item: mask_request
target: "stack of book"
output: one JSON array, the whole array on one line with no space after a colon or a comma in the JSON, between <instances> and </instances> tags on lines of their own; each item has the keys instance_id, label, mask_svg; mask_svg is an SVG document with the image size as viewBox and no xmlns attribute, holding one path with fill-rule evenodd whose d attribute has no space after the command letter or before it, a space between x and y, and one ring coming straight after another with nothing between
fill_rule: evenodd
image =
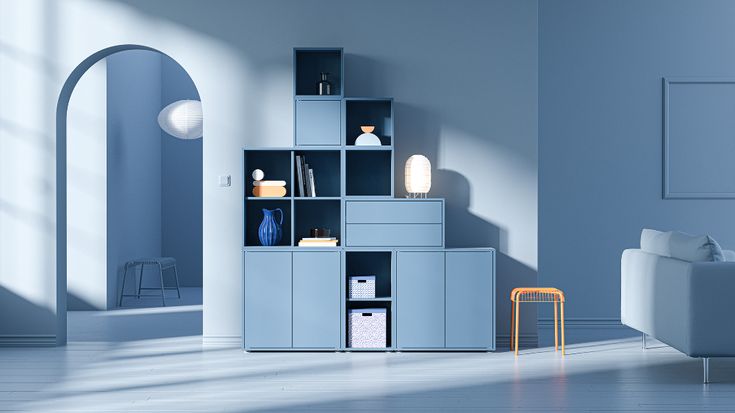
<instances>
[{"instance_id":1,"label":"stack of book","mask_svg":"<svg viewBox=\"0 0 735 413\"><path fill-rule=\"evenodd\" d=\"M280 180L259 180L253 182L253 196L258 197L282 197L286 195L286 181Z\"/></svg>"},{"instance_id":2,"label":"stack of book","mask_svg":"<svg viewBox=\"0 0 735 413\"><path fill-rule=\"evenodd\" d=\"M320 237L316 238L302 238L299 242L299 247L336 247L338 243L337 238L331 237Z\"/></svg>"},{"instance_id":3,"label":"stack of book","mask_svg":"<svg viewBox=\"0 0 735 413\"><path fill-rule=\"evenodd\" d=\"M296 161L296 169L298 184L298 193L299 197L316 197L314 174L313 169L309 168L303 155L296 155L295 159Z\"/></svg>"}]
</instances>

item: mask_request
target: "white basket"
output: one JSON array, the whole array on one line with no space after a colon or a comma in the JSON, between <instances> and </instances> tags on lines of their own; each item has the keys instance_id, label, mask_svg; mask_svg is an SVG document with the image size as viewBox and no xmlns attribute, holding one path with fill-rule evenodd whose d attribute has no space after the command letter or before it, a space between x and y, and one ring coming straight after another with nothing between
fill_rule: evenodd
<instances>
[{"instance_id":1,"label":"white basket","mask_svg":"<svg viewBox=\"0 0 735 413\"><path fill-rule=\"evenodd\" d=\"M367 275L363 276L349 276L349 298L357 299L364 298L375 298L376 276L372 275Z\"/></svg>"},{"instance_id":2,"label":"white basket","mask_svg":"<svg viewBox=\"0 0 735 413\"><path fill-rule=\"evenodd\" d=\"M353 348L385 348L387 345L387 310L384 308L371 308L369 309L350 309L348 319L348 347Z\"/></svg>"}]
</instances>

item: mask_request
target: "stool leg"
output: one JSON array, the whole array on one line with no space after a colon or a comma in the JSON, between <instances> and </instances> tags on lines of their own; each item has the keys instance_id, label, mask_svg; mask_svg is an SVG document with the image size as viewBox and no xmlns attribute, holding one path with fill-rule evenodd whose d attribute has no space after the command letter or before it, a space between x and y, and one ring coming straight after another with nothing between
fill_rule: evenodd
<instances>
[{"instance_id":1,"label":"stool leg","mask_svg":"<svg viewBox=\"0 0 735 413\"><path fill-rule=\"evenodd\" d=\"M177 293L179 300L181 297L179 283L178 273L177 270L177 266L174 264L173 268L174 270L176 285Z\"/></svg>"},{"instance_id":2,"label":"stool leg","mask_svg":"<svg viewBox=\"0 0 735 413\"><path fill-rule=\"evenodd\" d=\"M124 292L125 284L129 266L126 262L122 283L122 287L120 292L119 303L118 307L122 307L122 303Z\"/></svg>"},{"instance_id":3,"label":"stool leg","mask_svg":"<svg viewBox=\"0 0 735 413\"><path fill-rule=\"evenodd\" d=\"M519 349L518 345L519 327L519 313L520 303L517 299L515 305L515 334L514 339L515 355L518 356Z\"/></svg>"},{"instance_id":4,"label":"stool leg","mask_svg":"<svg viewBox=\"0 0 735 413\"><path fill-rule=\"evenodd\" d=\"M161 265L160 263L158 264L159 270L160 279L161 285L161 289L163 306L165 307L166 305L165 296L165 292L163 274L163 270Z\"/></svg>"},{"instance_id":5,"label":"stool leg","mask_svg":"<svg viewBox=\"0 0 735 413\"><path fill-rule=\"evenodd\" d=\"M562 356L566 355L565 354L565 334L564 313L564 302L562 301L560 302L561 316L561 342Z\"/></svg>"},{"instance_id":6,"label":"stool leg","mask_svg":"<svg viewBox=\"0 0 735 413\"><path fill-rule=\"evenodd\" d=\"M555 348L555 352L558 351L558 317L557 302L555 298L553 302L554 310L554 332Z\"/></svg>"},{"instance_id":7,"label":"stool leg","mask_svg":"<svg viewBox=\"0 0 735 413\"><path fill-rule=\"evenodd\" d=\"M515 313L514 315L515 309L515 305L514 301L511 301L511 313L510 334L510 338L509 342L510 350L513 351L514 349L514 327Z\"/></svg>"},{"instance_id":8,"label":"stool leg","mask_svg":"<svg viewBox=\"0 0 735 413\"><path fill-rule=\"evenodd\" d=\"M144 271L144 265L146 264L141 263L140 265L140 269L138 286L137 299L140 299L141 293L142 283L142 279Z\"/></svg>"}]
</instances>

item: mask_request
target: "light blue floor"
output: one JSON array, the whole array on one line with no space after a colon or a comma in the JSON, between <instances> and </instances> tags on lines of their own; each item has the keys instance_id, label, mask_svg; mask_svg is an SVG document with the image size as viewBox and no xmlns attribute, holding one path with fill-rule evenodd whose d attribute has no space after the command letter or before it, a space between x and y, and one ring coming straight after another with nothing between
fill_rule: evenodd
<instances>
[{"instance_id":1,"label":"light blue floor","mask_svg":"<svg viewBox=\"0 0 735 413\"><path fill-rule=\"evenodd\" d=\"M653 341L651 350L641 351L639 339L571 345L565 360L548 348L527 350L517 359L509 352L485 354L449 353L244 353L240 349L204 348L201 339L201 308L190 291L180 305L165 308L144 307L104 312L74 313L70 315L70 344L62 348L30 349L0 349L0 410L107 412L111 411L304 412L395 412L512 411L538 412L561 411L735 411L735 360L712 360L711 385L701 385L701 363Z\"/></svg>"}]
</instances>

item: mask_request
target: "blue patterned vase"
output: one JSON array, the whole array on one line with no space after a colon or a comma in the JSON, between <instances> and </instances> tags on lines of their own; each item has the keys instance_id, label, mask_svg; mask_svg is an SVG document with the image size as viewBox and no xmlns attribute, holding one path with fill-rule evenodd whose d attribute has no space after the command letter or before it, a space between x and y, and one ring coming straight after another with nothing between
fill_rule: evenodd
<instances>
[{"instance_id":1,"label":"blue patterned vase","mask_svg":"<svg viewBox=\"0 0 735 413\"><path fill-rule=\"evenodd\" d=\"M260 242L263 246L272 246L276 245L281 241L282 237L283 211L279 208L271 210L263 209L264 217L259 227L258 234ZM277 223L274 216L276 211L280 213L280 218Z\"/></svg>"}]
</instances>

